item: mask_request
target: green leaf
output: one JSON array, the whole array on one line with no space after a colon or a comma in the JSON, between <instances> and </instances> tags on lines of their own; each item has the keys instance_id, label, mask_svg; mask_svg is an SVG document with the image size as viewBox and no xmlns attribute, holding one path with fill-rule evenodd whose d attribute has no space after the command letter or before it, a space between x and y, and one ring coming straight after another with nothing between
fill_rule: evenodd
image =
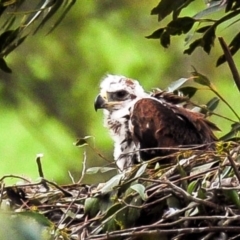
<instances>
[{"instance_id":1,"label":"green leaf","mask_svg":"<svg viewBox=\"0 0 240 240\"><path fill-rule=\"evenodd\" d=\"M183 95L188 97L189 99L193 97L198 90L198 88L189 86L185 87L183 87L178 90L183 94Z\"/></svg>"},{"instance_id":2,"label":"green leaf","mask_svg":"<svg viewBox=\"0 0 240 240\"><path fill-rule=\"evenodd\" d=\"M94 217L99 212L100 208L100 199L96 197L90 197L85 200L84 207L84 213L89 215L90 217Z\"/></svg>"},{"instance_id":3,"label":"green leaf","mask_svg":"<svg viewBox=\"0 0 240 240\"><path fill-rule=\"evenodd\" d=\"M99 172L101 167L90 167L92 168L88 168L86 171L86 174L91 174L89 175L94 174L95 174Z\"/></svg>"},{"instance_id":4,"label":"green leaf","mask_svg":"<svg viewBox=\"0 0 240 240\"><path fill-rule=\"evenodd\" d=\"M178 209L181 208L181 204L178 198L174 196L171 196L167 198L167 206L170 208Z\"/></svg>"},{"instance_id":5,"label":"green leaf","mask_svg":"<svg viewBox=\"0 0 240 240\"><path fill-rule=\"evenodd\" d=\"M151 34L152 35L146 36L146 38L151 39L160 39L161 36L165 29L166 28L162 28L158 29Z\"/></svg>"},{"instance_id":6,"label":"green leaf","mask_svg":"<svg viewBox=\"0 0 240 240\"><path fill-rule=\"evenodd\" d=\"M128 227L135 226L137 220L138 221L139 219L141 210L140 208L128 207L125 216L122 217L125 217L125 226ZM141 197L138 196L133 198L132 199L129 204L132 206L140 207L142 205L142 201Z\"/></svg>"},{"instance_id":7,"label":"green leaf","mask_svg":"<svg viewBox=\"0 0 240 240\"><path fill-rule=\"evenodd\" d=\"M135 176L135 178L137 178L141 176L145 173L148 163L147 162L143 164L142 164L140 168L138 170Z\"/></svg>"},{"instance_id":8,"label":"green leaf","mask_svg":"<svg viewBox=\"0 0 240 240\"><path fill-rule=\"evenodd\" d=\"M119 227L119 223L117 221L115 217L108 219L108 221L103 223L102 230L104 232L110 232L115 231L120 229L122 227Z\"/></svg>"},{"instance_id":9,"label":"green leaf","mask_svg":"<svg viewBox=\"0 0 240 240\"><path fill-rule=\"evenodd\" d=\"M216 67L217 67L226 62L226 58L224 54L222 55L218 58L218 59L216 63Z\"/></svg>"},{"instance_id":10,"label":"green leaf","mask_svg":"<svg viewBox=\"0 0 240 240\"><path fill-rule=\"evenodd\" d=\"M195 82L200 84L206 86L210 87L211 85L211 83L207 77L199 73L195 70L196 71L192 72L193 77L194 75L194 80Z\"/></svg>"},{"instance_id":11,"label":"green leaf","mask_svg":"<svg viewBox=\"0 0 240 240\"><path fill-rule=\"evenodd\" d=\"M233 0L231 1L227 1L226 4L227 4L226 7L225 12L229 12L232 8L234 1Z\"/></svg>"},{"instance_id":12,"label":"green leaf","mask_svg":"<svg viewBox=\"0 0 240 240\"><path fill-rule=\"evenodd\" d=\"M54 228L54 224L50 221L43 215L39 213L28 211L30 212L10 213L0 214L0 225L2 226L0 230L0 239L3 240L24 240L28 239L35 240L48 240L52 239L53 234L55 234Z\"/></svg>"},{"instance_id":13,"label":"green leaf","mask_svg":"<svg viewBox=\"0 0 240 240\"><path fill-rule=\"evenodd\" d=\"M87 140L94 137L90 136L85 136L85 137L77 139L77 142L73 144L76 146L81 147L89 145L89 144Z\"/></svg>"},{"instance_id":14,"label":"green leaf","mask_svg":"<svg viewBox=\"0 0 240 240\"><path fill-rule=\"evenodd\" d=\"M219 139L220 140L225 141L229 140L237 135L240 131L240 123L236 123L232 124L232 126L231 131L226 134Z\"/></svg>"},{"instance_id":15,"label":"green leaf","mask_svg":"<svg viewBox=\"0 0 240 240\"><path fill-rule=\"evenodd\" d=\"M192 54L193 51L198 47L202 47L203 45L203 43L202 38L200 38L196 40L190 44L188 49L184 50L184 54L190 54L188 55Z\"/></svg>"},{"instance_id":16,"label":"green leaf","mask_svg":"<svg viewBox=\"0 0 240 240\"><path fill-rule=\"evenodd\" d=\"M5 29L7 31L12 27L15 22L16 18L16 16L13 16L11 17L5 21L3 25L3 29Z\"/></svg>"},{"instance_id":17,"label":"green leaf","mask_svg":"<svg viewBox=\"0 0 240 240\"><path fill-rule=\"evenodd\" d=\"M37 222L43 226L45 226L49 227L53 226L53 223L47 218L42 214L41 214L37 212L29 211L25 211L27 212L21 212L16 215L21 216L22 216L34 219Z\"/></svg>"},{"instance_id":18,"label":"green leaf","mask_svg":"<svg viewBox=\"0 0 240 240\"><path fill-rule=\"evenodd\" d=\"M232 171L232 167L230 166L225 167L223 170L222 170L220 178L222 179L228 177L229 177L229 176Z\"/></svg>"},{"instance_id":19,"label":"green leaf","mask_svg":"<svg viewBox=\"0 0 240 240\"><path fill-rule=\"evenodd\" d=\"M220 101L219 98L215 97L213 98L206 104L208 109L211 111L214 111L217 107Z\"/></svg>"},{"instance_id":20,"label":"green leaf","mask_svg":"<svg viewBox=\"0 0 240 240\"><path fill-rule=\"evenodd\" d=\"M99 173L97 172L103 173L114 170L116 170L116 168L108 167L90 167L92 168L88 168L86 171L86 174L94 174Z\"/></svg>"},{"instance_id":21,"label":"green leaf","mask_svg":"<svg viewBox=\"0 0 240 240\"><path fill-rule=\"evenodd\" d=\"M102 221L106 220L107 218L112 217L116 214L116 212L122 208L123 208L123 205L121 203L117 203L115 204L108 208L108 209L106 213L102 219Z\"/></svg>"},{"instance_id":22,"label":"green leaf","mask_svg":"<svg viewBox=\"0 0 240 240\"><path fill-rule=\"evenodd\" d=\"M240 47L240 32L238 32L234 37L229 45L230 48L234 48L239 49Z\"/></svg>"},{"instance_id":23,"label":"green leaf","mask_svg":"<svg viewBox=\"0 0 240 240\"><path fill-rule=\"evenodd\" d=\"M3 32L0 36L0 51L2 52L6 46L14 40L13 35L14 37L14 30L11 30Z\"/></svg>"},{"instance_id":24,"label":"green leaf","mask_svg":"<svg viewBox=\"0 0 240 240\"><path fill-rule=\"evenodd\" d=\"M216 37L215 32L215 27L212 27L208 29L204 35L202 39L203 41L203 47L204 51L208 53L209 54L213 45L214 45L214 41Z\"/></svg>"},{"instance_id":25,"label":"green leaf","mask_svg":"<svg viewBox=\"0 0 240 240\"><path fill-rule=\"evenodd\" d=\"M196 14L195 14L193 18L196 19L202 18L213 13L217 12L222 10L225 6L226 5L222 4L222 1L218 1L214 4L213 4L205 9L201 11Z\"/></svg>"},{"instance_id":26,"label":"green leaf","mask_svg":"<svg viewBox=\"0 0 240 240\"><path fill-rule=\"evenodd\" d=\"M151 14L154 15L158 15L158 17L159 21L160 21L166 17L168 15L173 12L176 12L177 10L178 14L179 14L181 10L182 9L190 4L190 3L195 0L183 0L179 1L173 0L161 0L159 4L154 8L152 9ZM177 17L177 14L175 14L175 17Z\"/></svg>"},{"instance_id":27,"label":"green leaf","mask_svg":"<svg viewBox=\"0 0 240 240\"><path fill-rule=\"evenodd\" d=\"M0 5L0 16L1 16L7 7L2 5L1 3Z\"/></svg>"},{"instance_id":28,"label":"green leaf","mask_svg":"<svg viewBox=\"0 0 240 240\"><path fill-rule=\"evenodd\" d=\"M58 10L62 5L64 2L64 0L57 0L59 1L54 1L52 5L51 6L47 6L48 10L47 14L45 15L43 19L34 32L34 34L41 28L44 26L47 21L49 21ZM41 15L43 12L42 10Z\"/></svg>"},{"instance_id":29,"label":"green leaf","mask_svg":"<svg viewBox=\"0 0 240 240\"><path fill-rule=\"evenodd\" d=\"M206 191L205 191L201 188L199 188L197 192L197 197L202 198L200 199L205 199L206 197Z\"/></svg>"},{"instance_id":30,"label":"green leaf","mask_svg":"<svg viewBox=\"0 0 240 240\"><path fill-rule=\"evenodd\" d=\"M191 216L195 216L199 214L199 210L198 207L194 207L194 208L192 207L196 205L196 203L194 202L190 202L187 207L189 209L185 212L185 216L187 217ZM193 208L190 208L191 207Z\"/></svg>"},{"instance_id":31,"label":"green leaf","mask_svg":"<svg viewBox=\"0 0 240 240\"><path fill-rule=\"evenodd\" d=\"M195 22L195 20L193 18L189 17L183 17L181 18L177 18L177 19L172 21L167 25L166 30L170 35L181 35L183 33L187 33L192 27Z\"/></svg>"},{"instance_id":32,"label":"green leaf","mask_svg":"<svg viewBox=\"0 0 240 240\"><path fill-rule=\"evenodd\" d=\"M22 44L28 35L25 36L19 39L13 43L7 46L6 50L4 51L4 55L6 56L15 49Z\"/></svg>"},{"instance_id":33,"label":"green leaf","mask_svg":"<svg viewBox=\"0 0 240 240\"><path fill-rule=\"evenodd\" d=\"M187 192L192 195L193 192L196 191L196 190L198 186L198 182L200 181L196 180L194 181L193 181L189 184L187 188Z\"/></svg>"},{"instance_id":34,"label":"green leaf","mask_svg":"<svg viewBox=\"0 0 240 240\"><path fill-rule=\"evenodd\" d=\"M236 205L236 207L240 209L240 200L237 190L223 190L224 195Z\"/></svg>"},{"instance_id":35,"label":"green leaf","mask_svg":"<svg viewBox=\"0 0 240 240\"><path fill-rule=\"evenodd\" d=\"M229 45L228 47L232 56L240 49L240 31L233 39ZM216 66L218 66L225 62L226 62L226 58L224 54L220 56L217 61Z\"/></svg>"},{"instance_id":36,"label":"green leaf","mask_svg":"<svg viewBox=\"0 0 240 240\"><path fill-rule=\"evenodd\" d=\"M126 229L126 228L135 226L137 220L139 219L140 215L140 208L130 207L133 206L141 207L142 201L140 197L138 196L139 197L135 197L131 198L131 201L128 197L128 201L126 198L125 201L131 206L123 207L121 211L119 211L116 213L116 217L113 216L112 219L114 219L119 229Z\"/></svg>"},{"instance_id":37,"label":"green leaf","mask_svg":"<svg viewBox=\"0 0 240 240\"><path fill-rule=\"evenodd\" d=\"M143 201L145 201L147 198L147 196L145 192L145 186L141 185L143 184L138 184L138 183L136 184L131 186L130 188L137 192L140 196Z\"/></svg>"},{"instance_id":38,"label":"green leaf","mask_svg":"<svg viewBox=\"0 0 240 240\"><path fill-rule=\"evenodd\" d=\"M7 65L7 64L3 58L0 58L0 69L7 73L11 73L12 71Z\"/></svg>"},{"instance_id":39,"label":"green leaf","mask_svg":"<svg viewBox=\"0 0 240 240\"><path fill-rule=\"evenodd\" d=\"M217 26L224 22L229 20L233 18L238 15L239 15L240 11L240 9L236 9L235 11L232 11L226 15L225 15L217 21L216 22L214 25Z\"/></svg>"},{"instance_id":40,"label":"green leaf","mask_svg":"<svg viewBox=\"0 0 240 240\"><path fill-rule=\"evenodd\" d=\"M64 11L59 18L52 27L50 31L49 30L48 34L52 32L52 31L56 29L56 28L62 21L65 17L68 12L69 12L72 7L76 2L76 0L74 0L70 1L70 4L66 7Z\"/></svg>"},{"instance_id":41,"label":"green leaf","mask_svg":"<svg viewBox=\"0 0 240 240\"><path fill-rule=\"evenodd\" d=\"M197 29L196 32L201 33L203 33L207 31L212 25L207 25L209 26L205 26Z\"/></svg>"},{"instance_id":42,"label":"green leaf","mask_svg":"<svg viewBox=\"0 0 240 240\"><path fill-rule=\"evenodd\" d=\"M120 181L123 179L124 175L125 174L121 173L113 177L108 181L106 182L104 186L101 190L101 193L104 194L105 194L112 191L115 187L119 185Z\"/></svg>"},{"instance_id":43,"label":"green leaf","mask_svg":"<svg viewBox=\"0 0 240 240\"><path fill-rule=\"evenodd\" d=\"M182 178L181 182L181 186L185 191L187 188L188 184L187 180L183 179L187 176L187 174L186 170L182 165L178 164L178 168L177 168L181 178Z\"/></svg>"},{"instance_id":44,"label":"green leaf","mask_svg":"<svg viewBox=\"0 0 240 240\"><path fill-rule=\"evenodd\" d=\"M176 90L190 79L187 78L181 78L171 83L166 89L168 92L174 92Z\"/></svg>"},{"instance_id":45,"label":"green leaf","mask_svg":"<svg viewBox=\"0 0 240 240\"><path fill-rule=\"evenodd\" d=\"M107 211L105 215L102 219L103 229L103 231L113 231L121 228L121 224L117 218L118 215L121 214L122 211L126 211L121 203L117 203L117 204L112 205ZM121 210L122 209L124 210ZM125 216L126 218L126 215Z\"/></svg>"},{"instance_id":46,"label":"green leaf","mask_svg":"<svg viewBox=\"0 0 240 240\"><path fill-rule=\"evenodd\" d=\"M170 44L170 34L169 33L165 31L165 32L162 33L160 40L161 45L165 48L168 48Z\"/></svg>"},{"instance_id":47,"label":"green leaf","mask_svg":"<svg viewBox=\"0 0 240 240\"><path fill-rule=\"evenodd\" d=\"M191 173L193 176L201 173L206 171L210 169L214 166L220 161L218 160L208 163L204 164L202 164L193 168L191 171Z\"/></svg>"}]
</instances>

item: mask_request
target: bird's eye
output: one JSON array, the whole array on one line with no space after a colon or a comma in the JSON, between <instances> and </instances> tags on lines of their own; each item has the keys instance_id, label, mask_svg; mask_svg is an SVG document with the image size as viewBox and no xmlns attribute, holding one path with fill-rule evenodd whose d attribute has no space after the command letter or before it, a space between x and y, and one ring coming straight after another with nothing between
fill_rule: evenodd
<instances>
[{"instance_id":1,"label":"bird's eye","mask_svg":"<svg viewBox=\"0 0 240 240\"><path fill-rule=\"evenodd\" d=\"M121 91L117 91L115 94L116 98L119 99L123 99L127 96L128 96L129 93L128 92L124 90L119 90Z\"/></svg>"}]
</instances>

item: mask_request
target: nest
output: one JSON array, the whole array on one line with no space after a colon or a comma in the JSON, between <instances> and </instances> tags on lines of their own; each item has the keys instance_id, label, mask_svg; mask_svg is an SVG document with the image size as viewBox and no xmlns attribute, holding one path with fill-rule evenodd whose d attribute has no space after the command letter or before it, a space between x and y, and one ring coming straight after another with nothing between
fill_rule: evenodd
<instances>
[{"instance_id":1,"label":"nest","mask_svg":"<svg viewBox=\"0 0 240 240\"><path fill-rule=\"evenodd\" d=\"M218 143L215 151L179 151L176 155L177 163L170 165L161 165L161 159L155 159L135 166L127 172L117 174L105 183L94 186L84 185L80 183L62 186L43 178L37 183L26 182L12 186L4 187L4 179L8 176L2 177L1 202L8 208L1 211L11 219L17 219L17 224L27 219L39 226L36 239L83 239L88 240L99 239L175 239L240 239L240 202L239 197L240 189L239 185L240 177L239 168L240 146L236 141L227 143Z\"/></svg>"}]
</instances>

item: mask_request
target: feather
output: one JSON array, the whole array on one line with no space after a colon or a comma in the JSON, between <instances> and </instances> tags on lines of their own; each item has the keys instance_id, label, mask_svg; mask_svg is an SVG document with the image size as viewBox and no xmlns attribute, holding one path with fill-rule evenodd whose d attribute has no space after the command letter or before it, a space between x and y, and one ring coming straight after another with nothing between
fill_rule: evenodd
<instances>
[{"instance_id":1,"label":"feather","mask_svg":"<svg viewBox=\"0 0 240 240\"><path fill-rule=\"evenodd\" d=\"M193 145L211 143L217 140L212 131L212 130L217 128L214 124L205 119L203 115L199 113L190 112L189 110L166 103L162 103L154 99L149 98L145 98L136 102L131 113L131 117L130 118L132 126L132 134L134 141L140 143L140 149L179 147L185 145ZM164 156L172 153L175 151L171 150L160 149L153 152L151 150L147 151L141 151L140 153L142 160L148 160L158 156Z\"/></svg>"}]
</instances>

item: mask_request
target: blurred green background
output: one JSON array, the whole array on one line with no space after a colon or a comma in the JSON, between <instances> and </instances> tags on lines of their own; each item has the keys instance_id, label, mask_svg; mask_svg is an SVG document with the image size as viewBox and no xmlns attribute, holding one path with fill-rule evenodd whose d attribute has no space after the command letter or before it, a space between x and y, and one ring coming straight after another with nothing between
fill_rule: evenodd
<instances>
[{"instance_id":1,"label":"blurred green background","mask_svg":"<svg viewBox=\"0 0 240 240\"><path fill-rule=\"evenodd\" d=\"M1 137L0 152L0 176L8 174L16 174L35 180L39 177L36 162L36 154L43 153L42 163L44 173L46 178L61 183L70 183L69 171L78 181L81 174L82 162L86 156L86 167L97 166L108 164L98 154L88 147L80 148L73 145L77 138L88 136L94 136L89 142L104 156L111 161L112 157L113 145L107 131L103 126L102 112L95 112L93 106L94 98L98 93L100 80L107 73L123 75L139 80L145 89L149 91L153 88L166 88L171 82L183 77L189 77L193 66L200 72L208 76L226 100L238 111L238 93L231 76L227 63L215 68L216 59L222 54L218 41L209 56L201 49L197 49L191 56L183 55L184 45L184 37L174 37L169 49L163 49L157 40L149 40L144 38L159 27L156 16L151 16L150 11L159 2L154 0L144 1L128 0L109 1L83 0L77 2L61 24L53 33L46 35L45 29L30 37L19 47L7 57L7 61L14 73L10 74L0 72L0 133ZM237 24L229 28L222 27L218 32L228 43L237 31ZM218 137L230 130L230 122L217 117L210 118L222 129L222 133L217 133ZM194 99L199 104L205 103L214 96L207 91L200 91ZM203 1L198 1L184 11L191 16L205 7ZM107 178L103 173L85 178L85 182L101 182ZM233 115L224 104L220 103L217 112L236 120ZM235 62L239 64L240 58L239 53L234 57Z\"/></svg>"}]
</instances>

